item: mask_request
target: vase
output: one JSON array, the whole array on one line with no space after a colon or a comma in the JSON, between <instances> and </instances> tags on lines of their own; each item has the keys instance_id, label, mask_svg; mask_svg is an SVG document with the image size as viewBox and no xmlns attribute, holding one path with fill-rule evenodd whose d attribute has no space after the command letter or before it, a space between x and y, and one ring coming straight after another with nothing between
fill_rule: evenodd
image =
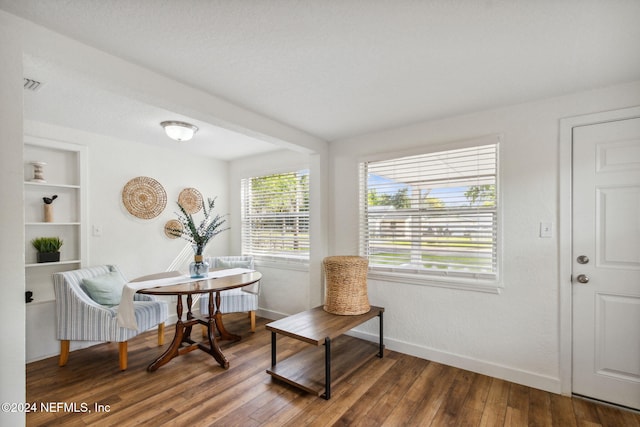
<instances>
[{"instance_id":1,"label":"vase","mask_svg":"<svg viewBox=\"0 0 640 427\"><path fill-rule=\"evenodd\" d=\"M202 252L203 248L198 246L194 245L194 251L195 253L194 258L194 262L190 263L189 267L190 277L193 278L203 278L207 277L209 269L209 263L203 260Z\"/></svg>"},{"instance_id":2,"label":"vase","mask_svg":"<svg viewBox=\"0 0 640 427\"><path fill-rule=\"evenodd\" d=\"M53 218L53 205L51 204L44 204L44 222L50 223L54 221Z\"/></svg>"}]
</instances>

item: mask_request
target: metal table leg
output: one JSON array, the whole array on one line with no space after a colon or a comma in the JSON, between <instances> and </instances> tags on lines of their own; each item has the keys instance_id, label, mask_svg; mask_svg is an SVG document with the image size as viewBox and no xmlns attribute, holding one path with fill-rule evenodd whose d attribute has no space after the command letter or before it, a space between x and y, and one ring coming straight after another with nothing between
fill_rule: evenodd
<instances>
[{"instance_id":1,"label":"metal table leg","mask_svg":"<svg viewBox=\"0 0 640 427\"><path fill-rule=\"evenodd\" d=\"M271 336L271 361L272 361L271 365L274 366L276 365L276 333L272 331Z\"/></svg>"},{"instance_id":2,"label":"metal table leg","mask_svg":"<svg viewBox=\"0 0 640 427\"><path fill-rule=\"evenodd\" d=\"M379 319L379 352L378 356L379 358L383 358L384 349L383 338L383 311L380 311L378 315Z\"/></svg>"},{"instance_id":3,"label":"metal table leg","mask_svg":"<svg viewBox=\"0 0 640 427\"><path fill-rule=\"evenodd\" d=\"M324 399L329 400L331 396L331 340L328 336L325 339L325 390Z\"/></svg>"}]
</instances>

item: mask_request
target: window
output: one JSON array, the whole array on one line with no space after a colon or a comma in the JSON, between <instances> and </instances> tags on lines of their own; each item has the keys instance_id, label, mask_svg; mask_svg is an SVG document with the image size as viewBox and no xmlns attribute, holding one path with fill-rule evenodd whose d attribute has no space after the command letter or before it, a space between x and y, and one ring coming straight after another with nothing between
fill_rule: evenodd
<instances>
[{"instance_id":1,"label":"window","mask_svg":"<svg viewBox=\"0 0 640 427\"><path fill-rule=\"evenodd\" d=\"M242 179L241 183L242 191L242 253L248 255L253 255L256 260L308 261L309 257L309 174L306 169L298 172L285 173Z\"/></svg>"},{"instance_id":2,"label":"window","mask_svg":"<svg viewBox=\"0 0 640 427\"><path fill-rule=\"evenodd\" d=\"M498 191L497 186L497 161L498 143L487 144L386 160L361 163L361 192L360 255L368 257L371 270L496 280L497 276Z\"/></svg>"}]
</instances>

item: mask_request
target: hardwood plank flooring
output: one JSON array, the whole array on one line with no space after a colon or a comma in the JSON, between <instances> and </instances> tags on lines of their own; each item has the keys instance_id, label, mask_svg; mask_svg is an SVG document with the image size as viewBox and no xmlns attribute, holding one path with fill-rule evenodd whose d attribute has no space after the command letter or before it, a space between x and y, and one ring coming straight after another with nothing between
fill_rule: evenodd
<instances>
[{"instance_id":1,"label":"hardwood plank flooring","mask_svg":"<svg viewBox=\"0 0 640 427\"><path fill-rule=\"evenodd\" d=\"M117 343L108 343L72 352L66 367L57 367L57 357L27 364L27 402L36 403L38 411L27 414L27 426L144 425L243 426L449 426L593 426L640 427L640 414L577 398L561 396L387 350L383 359L374 358L332 389L332 398L328 401L271 378L265 371L270 367L270 333L263 327L269 320L258 318L256 332L251 334L246 314L225 315L226 327L242 336L242 341L221 345L231 367L224 371L206 352L194 351L173 360L152 374L145 369L168 345L174 333L174 327L166 327L166 345L158 348L155 331L145 333L129 341L129 368L119 372ZM308 346L304 343L285 337L278 337L278 361ZM41 410L41 405L47 405L58 412ZM197 339L199 330L192 333Z\"/></svg>"}]
</instances>

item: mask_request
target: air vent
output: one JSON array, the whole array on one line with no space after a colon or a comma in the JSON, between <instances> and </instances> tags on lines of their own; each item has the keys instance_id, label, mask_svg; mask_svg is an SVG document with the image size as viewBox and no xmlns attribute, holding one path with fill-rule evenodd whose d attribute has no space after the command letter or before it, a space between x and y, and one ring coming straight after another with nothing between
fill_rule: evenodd
<instances>
[{"instance_id":1,"label":"air vent","mask_svg":"<svg viewBox=\"0 0 640 427\"><path fill-rule=\"evenodd\" d=\"M39 90L39 88L44 84L40 82L32 79L27 78L23 78L24 84L24 89L27 90L35 92Z\"/></svg>"}]
</instances>

